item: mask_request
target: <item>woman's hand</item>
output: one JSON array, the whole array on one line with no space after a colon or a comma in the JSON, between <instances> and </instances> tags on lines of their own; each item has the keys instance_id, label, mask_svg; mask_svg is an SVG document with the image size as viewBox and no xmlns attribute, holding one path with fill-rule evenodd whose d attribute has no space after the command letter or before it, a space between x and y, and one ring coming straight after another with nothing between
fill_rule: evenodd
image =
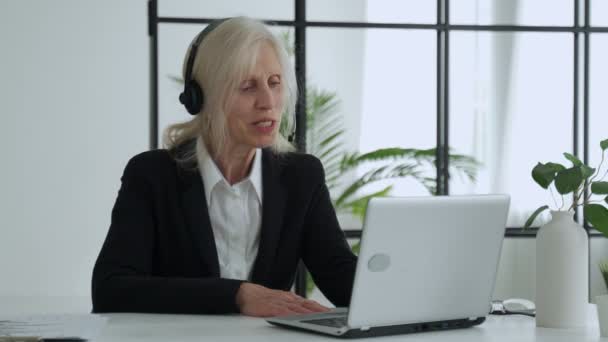
<instances>
[{"instance_id":1,"label":"woman's hand","mask_svg":"<svg viewBox=\"0 0 608 342\"><path fill-rule=\"evenodd\" d=\"M242 314L250 316L263 317L281 316L299 314L326 312L330 309L325 307L314 301L303 298L291 292L271 289L258 285L245 282L241 284L236 296L236 302Z\"/></svg>"}]
</instances>

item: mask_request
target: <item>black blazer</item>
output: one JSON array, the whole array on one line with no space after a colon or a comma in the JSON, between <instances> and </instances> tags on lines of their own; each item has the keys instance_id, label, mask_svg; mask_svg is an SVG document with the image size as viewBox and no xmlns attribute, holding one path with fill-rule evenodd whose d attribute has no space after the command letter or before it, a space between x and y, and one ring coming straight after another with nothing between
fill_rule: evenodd
<instances>
[{"instance_id":1,"label":"black blazer","mask_svg":"<svg viewBox=\"0 0 608 342\"><path fill-rule=\"evenodd\" d=\"M201 177L196 165L179 165L173 157L177 154L192 152L193 143L188 143L175 151L159 150L144 152L132 158L126 166L112 215L111 225L95 265L92 280L93 312L215 313L239 312L235 302L237 292L242 280L220 278L218 259ZM356 258L351 251L340 228L325 184L323 167L318 159L306 154L290 153L279 156L264 148L262 155L263 206L259 250L253 269L251 282L275 289L288 290L292 287L296 268L300 259L304 262L321 291L335 306L347 306L350 299L355 270Z\"/></svg>"}]
</instances>

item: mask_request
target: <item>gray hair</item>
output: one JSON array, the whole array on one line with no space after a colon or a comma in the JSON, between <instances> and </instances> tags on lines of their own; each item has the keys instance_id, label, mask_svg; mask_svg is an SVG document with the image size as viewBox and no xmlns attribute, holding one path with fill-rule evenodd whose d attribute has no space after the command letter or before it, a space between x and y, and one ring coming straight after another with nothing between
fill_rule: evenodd
<instances>
[{"instance_id":1,"label":"gray hair","mask_svg":"<svg viewBox=\"0 0 608 342\"><path fill-rule=\"evenodd\" d=\"M293 130L295 123L295 109L298 93L295 72L283 42L272 34L262 22L246 17L236 17L224 21L204 38L199 47L193 65L192 76L201 87L204 93L204 105L200 113L189 121L173 124L166 128L163 139L165 147L172 150L186 142L201 137L206 142L212 156L217 157L221 154L228 136L225 110L227 102L232 96L237 86L253 68L256 62L259 48L263 42L269 43L274 49L282 69L283 105L283 125L289 133ZM280 131L270 147L277 154L295 151L294 147ZM195 151L189 151L179 162L193 162L196 157ZM190 47L183 62L183 73L185 79L186 64L190 51Z\"/></svg>"}]
</instances>

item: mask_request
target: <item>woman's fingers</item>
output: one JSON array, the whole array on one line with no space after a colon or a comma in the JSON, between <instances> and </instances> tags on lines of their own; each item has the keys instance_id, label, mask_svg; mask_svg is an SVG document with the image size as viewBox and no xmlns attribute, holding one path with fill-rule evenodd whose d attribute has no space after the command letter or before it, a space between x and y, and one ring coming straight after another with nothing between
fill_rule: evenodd
<instances>
[{"instance_id":1,"label":"woman's fingers","mask_svg":"<svg viewBox=\"0 0 608 342\"><path fill-rule=\"evenodd\" d=\"M301 297L294 294L295 295L282 296L282 298L288 306L288 307L292 309L296 307L299 308L298 312L306 313L325 312L329 311L330 309L326 307L321 305L315 301L306 299Z\"/></svg>"},{"instance_id":2,"label":"woman's fingers","mask_svg":"<svg viewBox=\"0 0 608 342\"><path fill-rule=\"evenodd\" d=\"M243 314L262 317L279 316L325 312L330 310L314 301L303 298L290 291L272 290L259 285L244 283L239 290L237 297L237 303Z\"/></svg>"},{"instance_id":3,"label":"woman's fingers","mask_svg":"<svg viewBox=\"0 0 608 342\"><path fill-rule=\"evenodd\" d=\"M305 299L302 303L302 306L312 311L317 312L326 312L330 311L330 309L316 302L317 301L309 300Z\"/></svg>"},{"instance_id":4,"label":"woman's fingers","mask_svg":"<svg viewBox=\"0 0 608 342\"><path fill-rule=\"evenodd\" d=\"M289 303L288 305L287 303L287 308L292 311L297 313L298 314L305 314L317 312L315 311L310 309L300 303Z\"/></svg>"},{"instance_id":5,"label":"woman's fingers","mask_svg":"<svg viewBox=\"0 0 608 342\"><path fill-rule=\"evenodd\" d=\"M304 299L304 298L301 297L292 292L286 291L281 291L280 296L281 299L282 297L285 301L292 302L298 302Z\"/></svg>"},{"instance_id":6,"label":"woman's fingers","mask_svg":"<svg viewBox=\"0 0 608 342\"><path fill-rule=\"evenodd\" d=\"M271 316L287 316L300 314L300 312L295 311L291 309L284 305L281 306L277 307L276 307Z\"/></svg>"}]
</instances>

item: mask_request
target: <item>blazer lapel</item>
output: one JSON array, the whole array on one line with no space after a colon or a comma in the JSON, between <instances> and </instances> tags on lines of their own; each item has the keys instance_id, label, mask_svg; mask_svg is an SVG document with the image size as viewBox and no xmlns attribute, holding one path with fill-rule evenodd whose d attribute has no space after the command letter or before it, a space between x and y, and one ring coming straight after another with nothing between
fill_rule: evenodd
<instances>
[{"instance_id":1,"label":"blazer lapel","mask_svg":"<svg viewBox=\"0 0 608 342\"><path fill-rule=\"evenodd\" d=\"M280 167L279 163L272 154L272 152L264 149L262 153L262 183L263 193L262 216L260 239L257 256L252 274L252 282L260 284L265 284L268 279L272 264L275 258L283 221L284 209L287 198L287 193L285 188L280 181Z\"/></svg>"},{"instance_id":2,"label":"blazer lapel","mask_svg":"<svg viewBox=\"0 0 608 342\"><path fill-rule=\"evenodd\" d=\"M184 213L184 217L188 228L193 239L194 247L198 250L203 263L213 276L219 276L220 272L216 246L209 216L208 209L204 193L204 185L195 163L186 169L178 167L181 175L182 185L180 199Z\"/></svg>"}]
</instances>

